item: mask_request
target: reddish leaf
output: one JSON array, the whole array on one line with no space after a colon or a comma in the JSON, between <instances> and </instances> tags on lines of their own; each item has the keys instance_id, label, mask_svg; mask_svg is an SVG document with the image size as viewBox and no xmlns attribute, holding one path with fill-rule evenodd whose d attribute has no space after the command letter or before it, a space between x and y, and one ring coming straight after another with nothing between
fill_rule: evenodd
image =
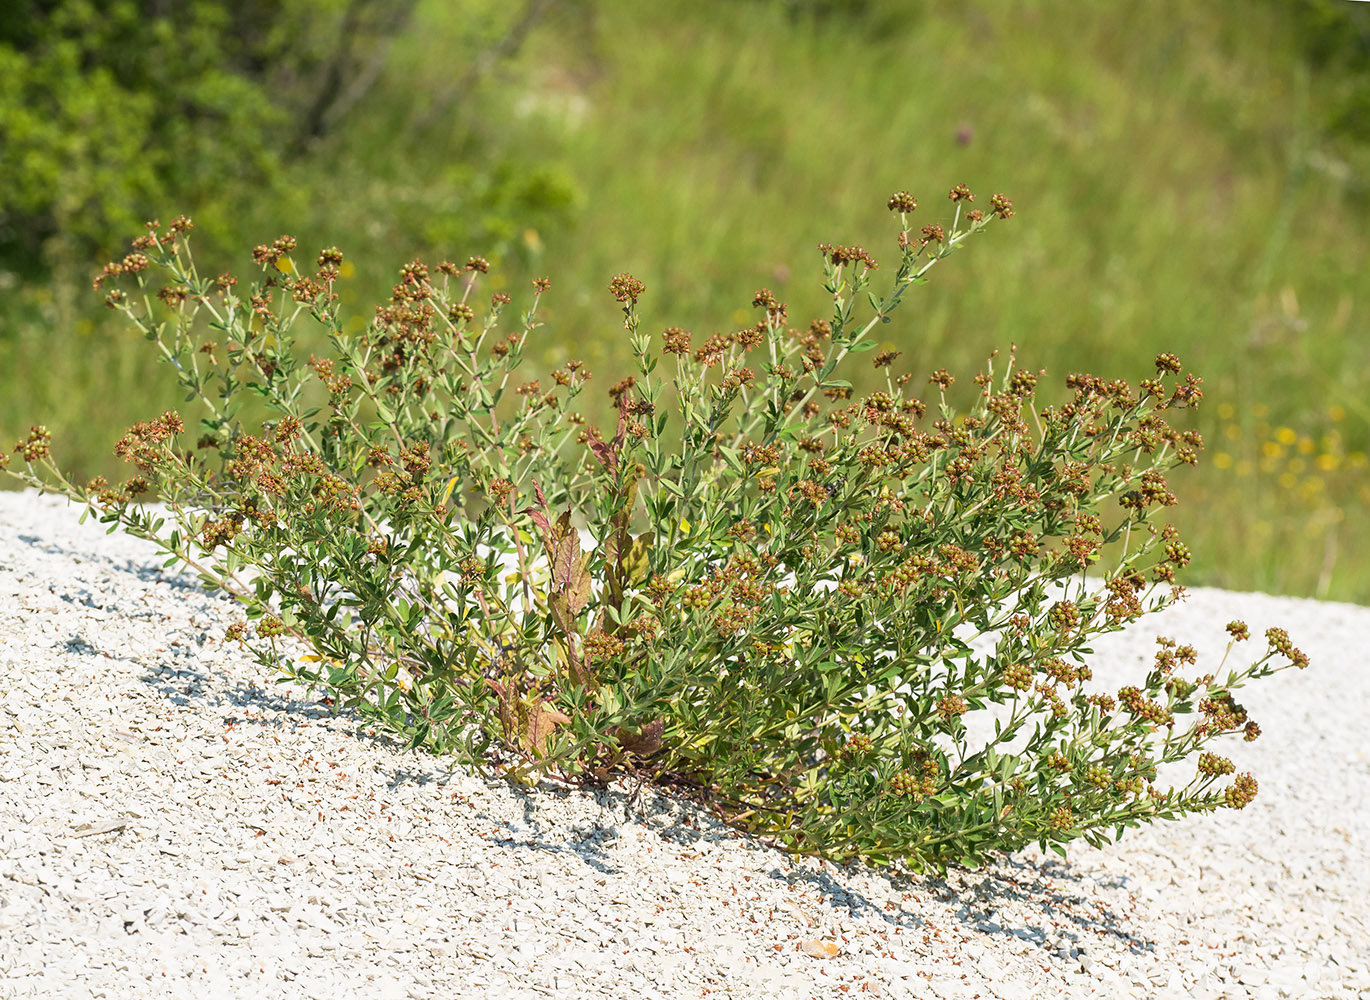
<instances>
[{"instance_id":1,"label":"reddish leaf","mask_svg":"<svg viewBox=\"0 0 1370 1000\"><path fill-rule=\"evenodd\" d=\"M617 472L617 455L607 443L597 439L590 439L589 446L593 454L611 475Z\"/></svg>"},{"instance_id":2,"label":"reddish leaf","mask_svg":"<svg viewBox=\"0 0 1370 1000\"><path fill-rule=\"evenodd\" d=\"M518 719L517 702L513 683L491 681L490 685L495 691L499 700L499 712L501 725L505 738L516 745L520 742L521 733Z\"/></svg>"},{"instance_id":3,"label":"reddish leaf","mask_svg":"<svg viewBox=\"0 0 1370 1000\"><path fill-rule=\"evenodd\" d=\"M501 726L507 740L535 756L542 756L555 733L556 726L569 723L570 717L550 706L549 700L530 692L526 695L520 692L517 680L511 679L505 682L493 681L489 684L499 697Z\"/></svg>"},{"instance_id":4,"label":"reddish leaf","mask_svg":"<svg viewBox=\"0 0 1370 1000\"><path fill-rule=\"evenodd\" d=\"M571 722L570 717L550 706L547 701L537 701L530 706L524 736L526 749L538 756L544 755L555 733L556 726Z\"/></svg>"},{"instance_id":5,"label":"reddish leaf","mask_svg":"<svg viewBox=\"0 0 1370 1000\"><path fill-rule=\"evenodd\" d=\"M548 513L548 504L539 483L535 480L533 484L539 507L526 507L519 513L529 516L538 527L543 536L544 544L549 544L548 536L551 532L552 528Z\"/></svg>"},{"instance_id":6,"label":"reddish leaf","mask_svg":"<svg viewBox=\"0 0 1370 1000\"><path fill-rule=\"evenodd\" d=\"M550 554L553 593L564 596L568 617L574 617L585 607L591 595L591 576L585 565L585 556L581 550L579 536L571 525L569 508L559 518L550 535L552 542Z\"/></svg>"},{"instance_id":7,"label":"reddish leaf","mask_svg":"<svg viewBox=\"0 0 1370 1000\"><path fill-rule=\"evenodd\" d=\"M549 601L550 610L555 624L566 639L564 647L567 664L567 671L572 685L579 687L598 687L597 676L575 650L571 637L579 635L574 616L570 609L568 595L564 592L553 593Z\"/></svg>"},{"instance_id":8,"label":"reddish leaf","mask_svg":"<svg viewBox=\"0 0 1370 1000\"><path fill-rule=\"evenodd\" d=\"M646 757L661 749L665 718L661 716L649 723L639 733L625 727L616 727L612 734L623 749L631 753Z\"/></svg>"},{"instance_id":9,"label":"reddish leaf","mask_svg":"<svg viewBox=\"0 0 1370 1000\"><path fill-rule=\"evenodd\" d=\"M574 626L574 619L570 612L568 599L564 593L554 592L549 599L549 607L555 624L564 636L569 637L577 633Z\"/></svg>"},{"instance_id":10,"label":"reddish leaf","mask_svg":"<svg viewBox=\"0 0 1370 1000\"><path fill-rule=\"evenodd\" d=\"M551 532L552 524L544 513L535 508L530 506L520 511L520 513L529 516L537 526L545 538Z\"/></svg>"},{"instance_id":11,"label":"reddish leaf","mask_svg":"<svg viewBox=\"0 0 1370 1000\"><path fill-rule=\"evenodd\" d=\"M579 654L573 650L568 653L568 670L571 676L573 683L583 688L595 688L599 687L597 676L592 667L581 658Z\"/></svg>"},{"instance_id":12,"label":"reddish leaf","mask_svg":"<svg viewBox=\"0 0 1370 1000\"><path fill-rule=\"evenodd\" d=\"M592 452L610 474L616 474L619 466L618 454L626 437L627 419L626 409L620 405L618 412L618 421L616 431L612 443L608 444L598 439L590 439L589 446Z\"/></svg>"},{"instance_id":13,"label":"reddish leaf","mask_svg":"<svg viewBox=\"0 0 1370 1000\"><path fill-rule=\"evenodd\" d=\"M604 562L607 592L607 603L616 607L621 607L624 587L623 551L625 547L622 532L615 530L609 533L604 544Z\"/></svg>"},{"instance_id":14,"label":"reddish leaf","mask_svg":"<svg viewBox=\"0 0 1370 1000\"><path fill-rule=\"evenodd\" d=\"M591 587L591 576L585 569L582 561L580 572L566 592L572 614L577 614L587 605L592 594Z\"/></svg>"}]
</instances>

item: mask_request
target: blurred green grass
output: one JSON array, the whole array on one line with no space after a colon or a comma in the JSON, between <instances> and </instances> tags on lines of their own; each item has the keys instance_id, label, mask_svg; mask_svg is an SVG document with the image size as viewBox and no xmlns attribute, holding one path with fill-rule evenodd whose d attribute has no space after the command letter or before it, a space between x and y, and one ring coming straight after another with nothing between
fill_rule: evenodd
<instances>
[{"instance_id":1,"label":"blurred green grass","mask_svg":"<svg viewBox=\"0 0 1370 1000\"><path fill-rule=\"evenodd\" d=\"M793 323L824 315L817 243L862 243L880 260L896 258L886 196L905 187L920 199L919 224L947 221L946 189L964 181L982 203L1000 189L1014 199L1019 214L943 267L884 330L903 370L952 369L964 386L988 353L1017 342L1022 365L1047 369L1049 385L1078 370L1136 380L1159 350L1173 351L1204 378L1208 396L1195 421L1210 443L1199 468L1175 475L1176 517L1195 556L1184 582L1370 603L1370 488L1362 455L1370 448L1370 268L1366 181L1327 124L1342 81L1296 45L1290 11L1274 3L1098 3L828 4L829 14L794 15L805 3L568 2L555 6L515 57L484 76L428 129L414 124L457 73L444 54L497 4L426 2L395 46L384 83L341 132L287 168L286 183L268 200L230 190L214 204L164 207L197 216L216 269L246 268L249 247L288 230L306 251L336 243L357 266L344 297L362 323L406 259L487 253L517 303L531 276L550 276L542 346L529 349L528 378L575 356L596 371L594 421L608 419L603 390L630 367L608 277L629 270L648 285L642 307L649 329L679 324L702 336L749 322L752 292L765 285L789 303ZM93 296L68 280L48 287L0 287L0 439L9 442L33 422L50 426L59 458L83 476L122 473L109 449L125 425L183 401L144 343L88 309ZM1318 443L1334 430L1336 465L1293 472L1260 460L1280 429ZM1237 455L1229 428L1237 426L1251 455Z\"/></svg>"}]
</instances>

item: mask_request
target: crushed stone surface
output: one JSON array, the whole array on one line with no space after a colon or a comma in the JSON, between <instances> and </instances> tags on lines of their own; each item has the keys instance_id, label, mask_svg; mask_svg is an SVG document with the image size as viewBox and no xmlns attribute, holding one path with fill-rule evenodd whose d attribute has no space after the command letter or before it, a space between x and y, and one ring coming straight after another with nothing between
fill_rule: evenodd
<instances>
[{"instance_id":1,"label":"crushed stone surface","mask_svg":"<svg viewBox=\"0 0 1370 1000\"><path fill-rule=\"evenodd\" d=\"M106 530L60 498L0 492L0 997L367 997L870 997L1023 1000L1036 997L1351 998L1370 996L1370 755L1365 718L1370 702L1370 608L1196 588L1185 602L1095 642L1094 675L1126 683L1146 674L1160 633L1197 646L1200 670L1221 660L1227 620L1247 620L1258 656L1265 627L1284 626L1314 665L1251 684L1238 696L1265 732L1254 744L1227 741L1222 751L1261 782L1251 806L1130 831L1117 846L1071 848L1068 861L1032 850L945 877L910 877L789 857L652 790L618 786L596 793L546 783L533 792L485 780L375 735L301 687L277 683L222 634L240 616L234 603L163 567L156 546Z\"/></svg>"}]
</instances>

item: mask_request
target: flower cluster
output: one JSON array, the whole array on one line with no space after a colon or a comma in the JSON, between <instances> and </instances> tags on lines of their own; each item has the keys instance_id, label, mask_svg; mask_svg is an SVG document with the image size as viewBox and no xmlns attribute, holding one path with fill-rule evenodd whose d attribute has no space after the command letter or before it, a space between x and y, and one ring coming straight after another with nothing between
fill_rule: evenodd
<instances>
[{"instance_id":1,"label":"flower cluster","mask_svg":"<svg viewBox=\"0 0 1370 1000\"><path fill-rule=\"evenodd\" d=\"M1309 664L1309 658L1300 650L1294 647L1286 631L1277 627L1271 627L1265 634L1271 649L1281 653L1300 669L1306 668Z\"/></svg>"}]
</instances>

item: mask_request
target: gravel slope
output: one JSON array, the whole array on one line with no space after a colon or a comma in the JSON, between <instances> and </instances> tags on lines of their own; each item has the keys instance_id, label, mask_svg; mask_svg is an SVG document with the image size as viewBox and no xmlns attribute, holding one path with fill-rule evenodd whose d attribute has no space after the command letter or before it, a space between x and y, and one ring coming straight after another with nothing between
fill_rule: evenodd
<instances>
[{"instance_id":1,"label":"gravel slope","mask_svg":"<svg viewBox=\"0 0 1370 1000\"><path fill-rule=\"evenodd\" d=\"M154 547L86 523L63 500L0 492L0 997L640 997L1002 997L1354 997L1370 995L1370 757L1364 737L1370 697L1370 608L1206 590L1127 632L1098 640L1094 672L1113 686L1146 671L1159 632L1197 645L1203 666L1217 666L1228 619L1245 618L1254 635L1280 624L1314 660L1307 672L1287 672L1246 689L1241 699L1265 730L1262 739L1224 751L1260 779L1260 795L1249 808L1136 831L1110 850L1073 849L1068 862L1026 851L983 871L912 880L788 858L660 796L614 788L597 796L548 786L535 796L483 781L365 735L297 688L269 683L246 655L217 640L235 607L163 572Z\"/></svg>"}]
</instances>

